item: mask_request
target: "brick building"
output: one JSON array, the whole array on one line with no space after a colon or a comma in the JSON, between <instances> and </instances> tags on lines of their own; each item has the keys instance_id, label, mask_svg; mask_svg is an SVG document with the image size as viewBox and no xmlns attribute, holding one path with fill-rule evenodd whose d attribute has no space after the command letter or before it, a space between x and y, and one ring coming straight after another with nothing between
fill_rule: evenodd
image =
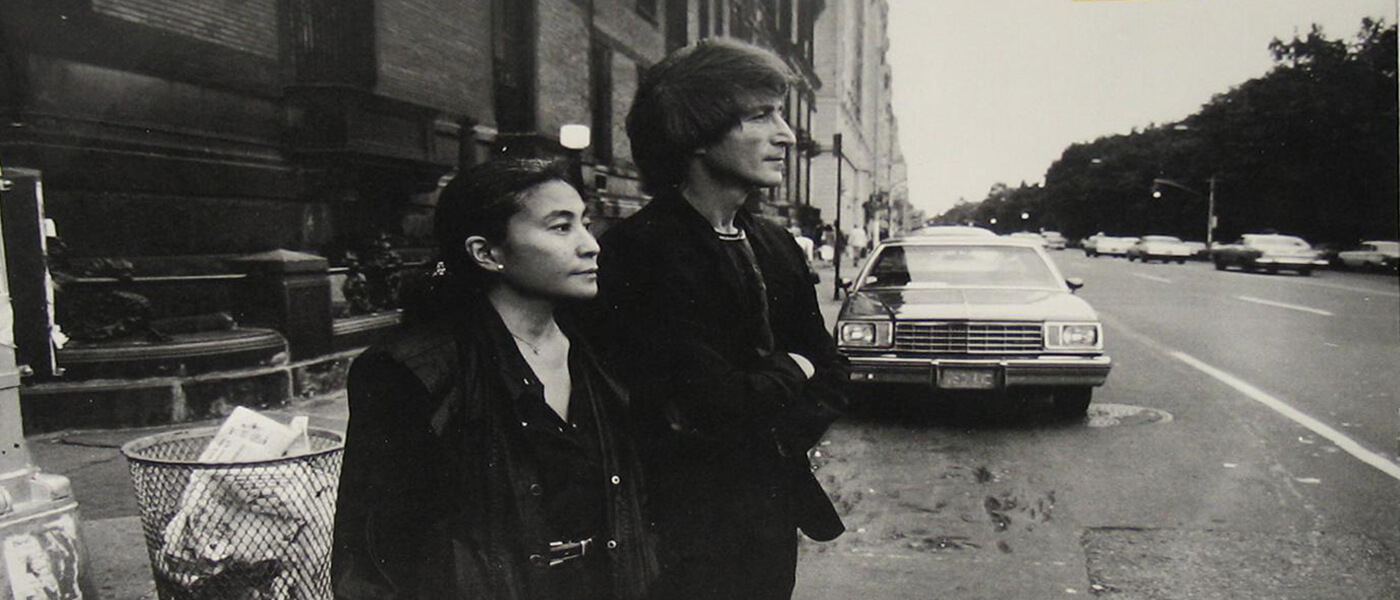
<instances>
[{"instance_id":1,"label":"brick building","mask_svg":"<svg viewBox=\"0 0 1400 600\"><path fill-rule=\"evenodd\" d=\"M235 395L274 402L324 392L353 351L398 321L390 299L374 294L375 278L425 258L435 191L453 171L497 152L563 154L558 135L564 124L589 125L593 143L580 153L584 182L603 227L644 204L622 125L641 69L682 45L710 36L729 36L773 48L802 76L785 107L790 124L810 140L820 80L814 70L814 27L826 2L813 0L47 0L40 2L0 2L0 170L31 169L41 172L45 214L55 223L63 260L50 260L62 285L57 300L59 323L78 339L56 353L65 378L30 378L25 413L35 427L59 426L28 414L37 405L90 407L108 397L139 396L145 408L132 418L144 421L176 420L218 413ZM786 184L755 203L774 219L817 224L810 161L797 154ZM68 319L110 317L106 323L64 322ZM121 382L97 391L81 382ZM22 355L47 340L21 342ZM229 385L209 385L224 374Z\"/></svg>"}]
</instances>

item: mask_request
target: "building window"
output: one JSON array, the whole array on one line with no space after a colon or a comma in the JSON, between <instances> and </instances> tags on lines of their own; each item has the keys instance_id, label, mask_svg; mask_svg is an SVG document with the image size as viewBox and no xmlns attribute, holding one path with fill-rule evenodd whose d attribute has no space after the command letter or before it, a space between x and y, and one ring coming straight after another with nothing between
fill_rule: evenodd
<instances>
[{"instance_id":1,"label":"building window","mask_svg":"<svg viewBox=\"0 0 1400 600\"><path fill-rule=\"evenodd\" d=\"M689 43L689 17L687 9L688 0L667 0L666 7L666 25L665 30L667 51L670 52L685 46Z\"/></svg>"},{"instance_id":2,"label":"building window","mask_svg":"<svg viewBox=\"0 0 1400 600\"><path fill-rule=\"evenodd\" d=\"M657 23L658 0L637 0L636 5L636 12L644 18L653 23Z\"/></svg>"},{"instance_id":3,"label":"building window","mask_svg":"<svg viewBox=\"0 0 1400 600\"><path fill-rule=\"evenodd\" d=\"M697 38L702 39L708 37L711 33L711 4L710 0L699 0L697 11L698 15L698 31Z\"/></svg>"},{"instance_id":4,"label":"building window","mask_svg":"<svg viewBox=\"0 0 1400 600\"><path fill-rule=\"evenodd\" d=\"M589 65L591 88L591 115L593 124L591 145L594 161L600 164L613 162L613 91L612 68L613 50L606 45L595 41L590 48Z\"/></svg>"}]
</instances>

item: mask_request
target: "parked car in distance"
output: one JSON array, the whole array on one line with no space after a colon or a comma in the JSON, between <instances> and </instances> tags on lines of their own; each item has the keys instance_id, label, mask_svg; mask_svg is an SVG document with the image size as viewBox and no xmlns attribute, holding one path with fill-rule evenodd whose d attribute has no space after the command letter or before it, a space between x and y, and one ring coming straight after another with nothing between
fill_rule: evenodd
<instances>
[{"instance_id":1,"label":"parked car in distance","mask_svg":"<svg viewBox=\"0 0 1400 600\"><path fill-rule=\"evenodd\" d=\"M1021 231L1008 234L1006 237L1013 239L1024 240L1039 244L1042 247L1047 247L1047 240L1039 233L1026 231Z\"/></svg>"},{"instance_id":2,"label":"parked car in distance","mask_svg":"<svg viewBox=\"0 0 1400 600\"><path fill-rule=\"evenodd\" d=\"M1086 237L1080 241L1080 247L1084 252L1087 257L1092 257L1096 255L1096 248L1098 240L1105 236L1102 232L1101 232Z\"/></svg>"},{"instance_id":3,"label":"parked car in distance","mask_svg":"<svg viewBox=\"0 0 1400 600\"><path fill-rule=\"evenodd\" d=\"M927 226L915 229L906 235L914 237L947 236L997 237L996 233L990 230L984 228L972 226L946 225L936 225L932 226Z\"/></svg>"},{"instance_id":4,"label":"parked car in distance","mask_svg":"<svg viewBox=\"0 0 1400 600\"><path fill-rule=\"evenodd\" d=\"M878 247L849 286L834 332L839 351L850 359L852 384L865 387L894 386L922 390L935 400L956 392L994 399L1011 392L1049 392L1056 413L1069 417L1083 415L1091 402L1093 388L1104 384L1112 365L1104 350L1103 329L1094 308L1073 293L1084 282L1063 277L1039 243L1009 238L924 238L893 239Z\"/></svg>"},{"instance_id":5,"label":"parked car in distance","mask_svg":"<svg viewBox=\"0 0 1400 600\"><path fill-rule=\"evenodd\" d=\"M1305 276L1311 275L1313 269L1327 264L1307 242L1296 236L1276 234L1245 234L1235 243L1217 245L1209 251L1216 270L1225 270L1232 266L1246 271L1259 270L1273 273L1285 270L1291 270Z\"/></svg>"},{"instance_id":6,"label":"parked car in distance","mask_svg":"<svg viewBox=\"0 0 1400 600\"><path fill-rule=\"evenodd\" d=\"M1181 239L1174 236L1160 235L1145 235L1127 249L1126 254L1129 261L1138 260L1145 263L1154 260L1165 262L1174 261L1183 264L1191 255L1192 251Z\"/></svg>"},{"instance_id":7,"label":"parked car in distance","mask_svg":"<svg viewBox=\"0 0 1400 600\"><path fill-rule=\"evenodd\" d=\"M1140 239L1136 237L1103 236L1096 242L1094 256L1102 255L1109 256L1126 256L1129 248Z\"/></svg>"},{"instance_id":8,"label":"parked car in distance","mask_svg":"<svg viewBox=\"0 0 1400 600\"><path fill-rule=\"evenodd\" d=\"M1060 250L1064 250L1067 245L1067 240L1059 231L1044 231L1039 234L1043 237L1047 249Z\"/></svg>"},{"instance_id":9,"label":"parked car in distance","mask_svg":"<svg viewBox=\"0 0 1400 600\"><path fill-rule=\"evenodd\" d=\"M1342 268L1382 271L1396 271L1400 264L1400 242L1394 241L1371 240L1362 242L1358 248L1337 253L1337 260Z\"/></svg>"}]
</instances>

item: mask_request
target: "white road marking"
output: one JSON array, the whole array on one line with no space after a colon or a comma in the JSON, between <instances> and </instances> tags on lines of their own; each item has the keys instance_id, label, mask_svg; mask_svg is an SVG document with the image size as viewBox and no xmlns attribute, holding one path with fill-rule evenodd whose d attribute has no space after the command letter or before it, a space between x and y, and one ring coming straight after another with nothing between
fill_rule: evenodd
<instances>
[{"instance_id":1,"label":"white road marking","mask_svg":"<svg viewBox=\"0 0 1400 600\"><path fill-rule=\"evenodd\" d=\"M1173 283L1172 280L1156 276L1137 273L1131 273L1133 276L1153 281L1169 284Z\"/></svg>"},{"instance_id":2,"label":"white road marking","mask_svg":"<svg viewBox=\"0 0 1400 600\"><path fill-rule=\"evenodd\" d=\"M1232 375L1179 351L1171 351L1170 355L1192 367L1220 381L1330 441L1335 445L1363 462L1379 470L1395 479L1400 481L1400 466L1377 453L1370 451L1337 430L1299 411L1283 401Z\"/></svg>"},{"instance_id":3,"label":"white road marking","mask_svg":"<svg viewBox=\"0 0 1400 600\"><path fill-rule=\"evenodd\" d=\"M1237 296L1237 299L1258 304L1271 306L1327 316L1334 316L1334 314L1328 311L1296 305L1273 301L1246 296Z\"/></svg>"},{"instance_id":4,"label":"white road marking","mask_svg":"<svg viewBox=\"0 0 1400 600\"><path fill-rule=\"evenodd\" d=\"M1400 292L1381 290L1352 286L1311 281L1294 280L1294 283L1311 286L1355 292L1372 295L1391 297L1400 297Z\"/></svg>"}]
</instances>

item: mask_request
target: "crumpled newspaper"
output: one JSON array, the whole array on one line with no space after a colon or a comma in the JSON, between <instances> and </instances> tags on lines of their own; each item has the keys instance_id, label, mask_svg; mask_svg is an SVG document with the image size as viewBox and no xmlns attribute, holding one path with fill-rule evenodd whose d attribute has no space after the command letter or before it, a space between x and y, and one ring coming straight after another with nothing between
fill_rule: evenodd
<instances>
[{"instance_id":1,"label":"crumpled newspaper","mask_svg":"<svg viewBox=\"0 0 1400 600\"><path fill-rule=\"evenodd\" d=\"M326 582L332 538L333 498L337 485L336 475L306 463L266 465L195 471L180 498L177 512L163 530L164 545L157 556L156 572L194 598L303 600L323 595L325 590L310 589L318 581Z\"/></svg>"}]
</instances>

